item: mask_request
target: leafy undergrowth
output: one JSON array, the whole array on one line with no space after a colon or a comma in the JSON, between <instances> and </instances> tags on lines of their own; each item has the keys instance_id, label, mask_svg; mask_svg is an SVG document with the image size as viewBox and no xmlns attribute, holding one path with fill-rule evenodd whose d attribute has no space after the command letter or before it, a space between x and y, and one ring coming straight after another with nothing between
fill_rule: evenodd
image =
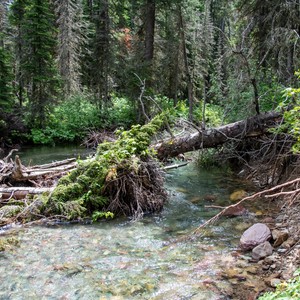
<instances>
[{"instance_id":1,"label":"leafy undergrowth","mask_svg":"<svg viewBox=\"0 0 300 300\"><path fill-rule=\"evenodd\" d=\"M80 162L78 168L66 176L60 179L56 188L46 202L44 214L48 216L58 215L66 218L70 220L78 219L90 216L95 220L101 217L105 217L109 218L115 215L121 215L132 216L136 218L147 212L153 213L161 210L166 199L166 193L163 187L163 179L157 163L153 158L155 153L149 146L153 135L165 124L167 114L161 114L153 119L151 122L143 126L139 125L135 125L128 131L119 132L119 138L114 142L107 142L103 143L98 146L96 156L85 161Z\"/></svg>"},{"instance_id":2,"label":"leafy undergrowth","mask_svg":"<svg viewBox=\"0 0 300 300\"><path fill-rule=\"evenodd\" d=\"M300 299L300 269L299 269L294 273L295 277L292 279L284 283L278 285L275 292L268 292L263 295L263 296L259 297L259 300L279 300Z\"/></svg>"}]
</instances>

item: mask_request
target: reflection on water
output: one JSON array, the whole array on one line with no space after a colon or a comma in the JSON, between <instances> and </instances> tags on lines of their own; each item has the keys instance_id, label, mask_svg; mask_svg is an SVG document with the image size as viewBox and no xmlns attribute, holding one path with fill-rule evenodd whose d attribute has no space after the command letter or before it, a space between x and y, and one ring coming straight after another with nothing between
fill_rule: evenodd
<instances>
[{"instance_id":1,"label":"reflection on water","mask_svg":"<svg viewBox=\"0 0 300 300\"><path fill-rule=\"evenodd\" d=\"M214 195L215 205L227 203L231 190L237 187L235 182L222 172L209 172L197 169L194 164L171 171L166 175L166 183L170 196L169 202L161 213L153 216L148 216L141 220L133 223L126 219L115 220L89 225L78 225L47 227L30 227L19 231L20 246L13 251L0 256L0 278L1 282L0 299L133 299L174 300L178 299L208 300L227 299L225 295L229 285L220 275L222 268L232 265L233 259L229 252L237 246L240 233L236 228L239 219L223 219L215 226L206 230L202 237L185 242L177 239L186 235L216 212L204 207L208 200L204 200L207 194Z\"/></svg>"}]
</instances>

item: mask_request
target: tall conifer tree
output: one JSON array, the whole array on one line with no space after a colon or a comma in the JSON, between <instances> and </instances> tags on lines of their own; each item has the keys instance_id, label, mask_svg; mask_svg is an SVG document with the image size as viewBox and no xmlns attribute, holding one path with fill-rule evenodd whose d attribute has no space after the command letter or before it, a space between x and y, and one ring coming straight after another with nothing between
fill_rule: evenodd
<instances>
[{"instance_id":1,"label":"tall conifer tree","mask_svg":"<svg viewBox=\"0 0 300 300\"><path fill-rule=\"evenodd\" d=\"M12 78L10 61L7 48L6 49L7 15L7 1L0 2L0 111L4 112L12 106L12 102L11 83Z\"/></svg>"},{"instance_id":2,"label":"tall conifer tree","mask_svg":"<svg viewBox=\"0 0 300 300\"><path fill-rule=\"evenodd\" d=\"M86 40L85 31L86 27L85 22L83 19L83 13L82 0L55 0L55 9L57 17L58 31L58 64L59 70L63 83L63 87L64 95L67 96L73 93L80 91L81 87L80 76L81 78L81 67L80 60L82 56L82 47Z\"/></svg>"},{"instance_id":3,"label":"tall conifer tree","mask_svg":"<svg viewBox=\"0 0 300 300\"><path fill-rule=\"evenodd\" d=\"M43 127L45 124L49 110L54 103L57 92L58 92L59 82L57 70L55 62L56 32L53 12L50 6L49 0L32 0L25 13L24 20L25 33L24 38L26 45L26 49L23 67L27 83L28 95L30 103L30 121L33 126Z\"/></svg>"}]
</instances>

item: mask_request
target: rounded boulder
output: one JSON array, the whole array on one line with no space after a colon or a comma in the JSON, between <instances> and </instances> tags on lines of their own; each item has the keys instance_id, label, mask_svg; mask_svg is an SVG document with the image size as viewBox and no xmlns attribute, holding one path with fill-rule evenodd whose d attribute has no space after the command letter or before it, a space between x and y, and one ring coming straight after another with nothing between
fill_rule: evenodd
<instances>
[{"instance_id":1,"label":"rounded boulder","mask_svg":"<svg viewBox=\"0 0 300 300\"><path fill-rule=\"evenodd\" d=\"M267 241L271 238L271 232L268 226L264 224L260 223L256 223L246 230L243 234L240 239L240 246L243 251L251 250L258 245L259 245Z\"/></svg>"}]
</instances>

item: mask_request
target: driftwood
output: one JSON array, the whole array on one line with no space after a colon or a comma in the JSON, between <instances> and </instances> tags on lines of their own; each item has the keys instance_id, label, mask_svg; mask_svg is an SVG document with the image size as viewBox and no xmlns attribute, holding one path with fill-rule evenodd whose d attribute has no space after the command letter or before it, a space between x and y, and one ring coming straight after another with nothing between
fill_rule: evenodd
<instances>
[{"instance_id":1,"label":"driftwood","mask_svg":"<svg viewBox=\"0 0 300 300\"><path fill-rule=\"evenodd\" d=\"M27 167L22 164L21 160L17 154L14 161L11 158L9 162L7 158L0 161L0 184L10 183L15 182L27 182L36 183L38 186L43 180L62 176L67 172L74 170L77 166L76 159L68 159L47 164L37 166Z\"/></svg>"},{"instance_id":2,"label":"driftwood","mask_svg":"<svg viewBox=\"0 0 300 300\"><path fill-rule=\"evenodd\" d=\"M25 198L28 194L33 195L42 194L46 192L52 192L54 189L54 187L47 188L43 187L36 188L34 187L8 187L1 188L0 186L0 203L2 199L6 201L12 198L19 200Z\"/></svg>"},{"instance_id":3,"label":"driftwood","mask_svg":"<svg viewBox=\"0 0 300 300\"><path fill-rule=\"evenodd\" d=\"M204 130L199 129L195 132L182 135L164 141L153 146L157 153L158 158L162 160L171 157L175 157L182 153L188 152L205 148L213 148L233 140L240 140L244 138L262 135L267 132L268 129L277 125L282 119L282 115L277 112L267 112L269 113L262 114L240 121L216 128Z\"/></svg>"},{"instance_id":4,"label":"driftwood","mask_svg":"<svg viewBox=\"0 0 300 300\"><path fill-rule=\"evenodd\" d=\"M185 166L189 163L188 162L184 162L182 163L169 165L169 166L162 167L163 170L168 170L177 168Z\"/></svg>"},{"instance_id":5,"label":"driftwood","mask_svg":"<svg viewBox=\"0 0 300 300\"><path fill-rule=\"evenodd\" d=\"M0 193L2 193L2 199L6 199L13 196L15 198L21 199L22 195L42 193L46 191L45 187L53 186L60 177L77 168L77 163L75 158L67 159L37 166L25 167L22 163L20 157L16 154L14 162L11 158L9 162L7 157L0 161ZM14 185L18 182L22 182L23 187L11 188L7 189L7 185ZM11 150L9 157L13 152ZM1 184L4 186L1 189ZM26 186L30 185L30 187Z\"/></svg>"}]
</instances>

